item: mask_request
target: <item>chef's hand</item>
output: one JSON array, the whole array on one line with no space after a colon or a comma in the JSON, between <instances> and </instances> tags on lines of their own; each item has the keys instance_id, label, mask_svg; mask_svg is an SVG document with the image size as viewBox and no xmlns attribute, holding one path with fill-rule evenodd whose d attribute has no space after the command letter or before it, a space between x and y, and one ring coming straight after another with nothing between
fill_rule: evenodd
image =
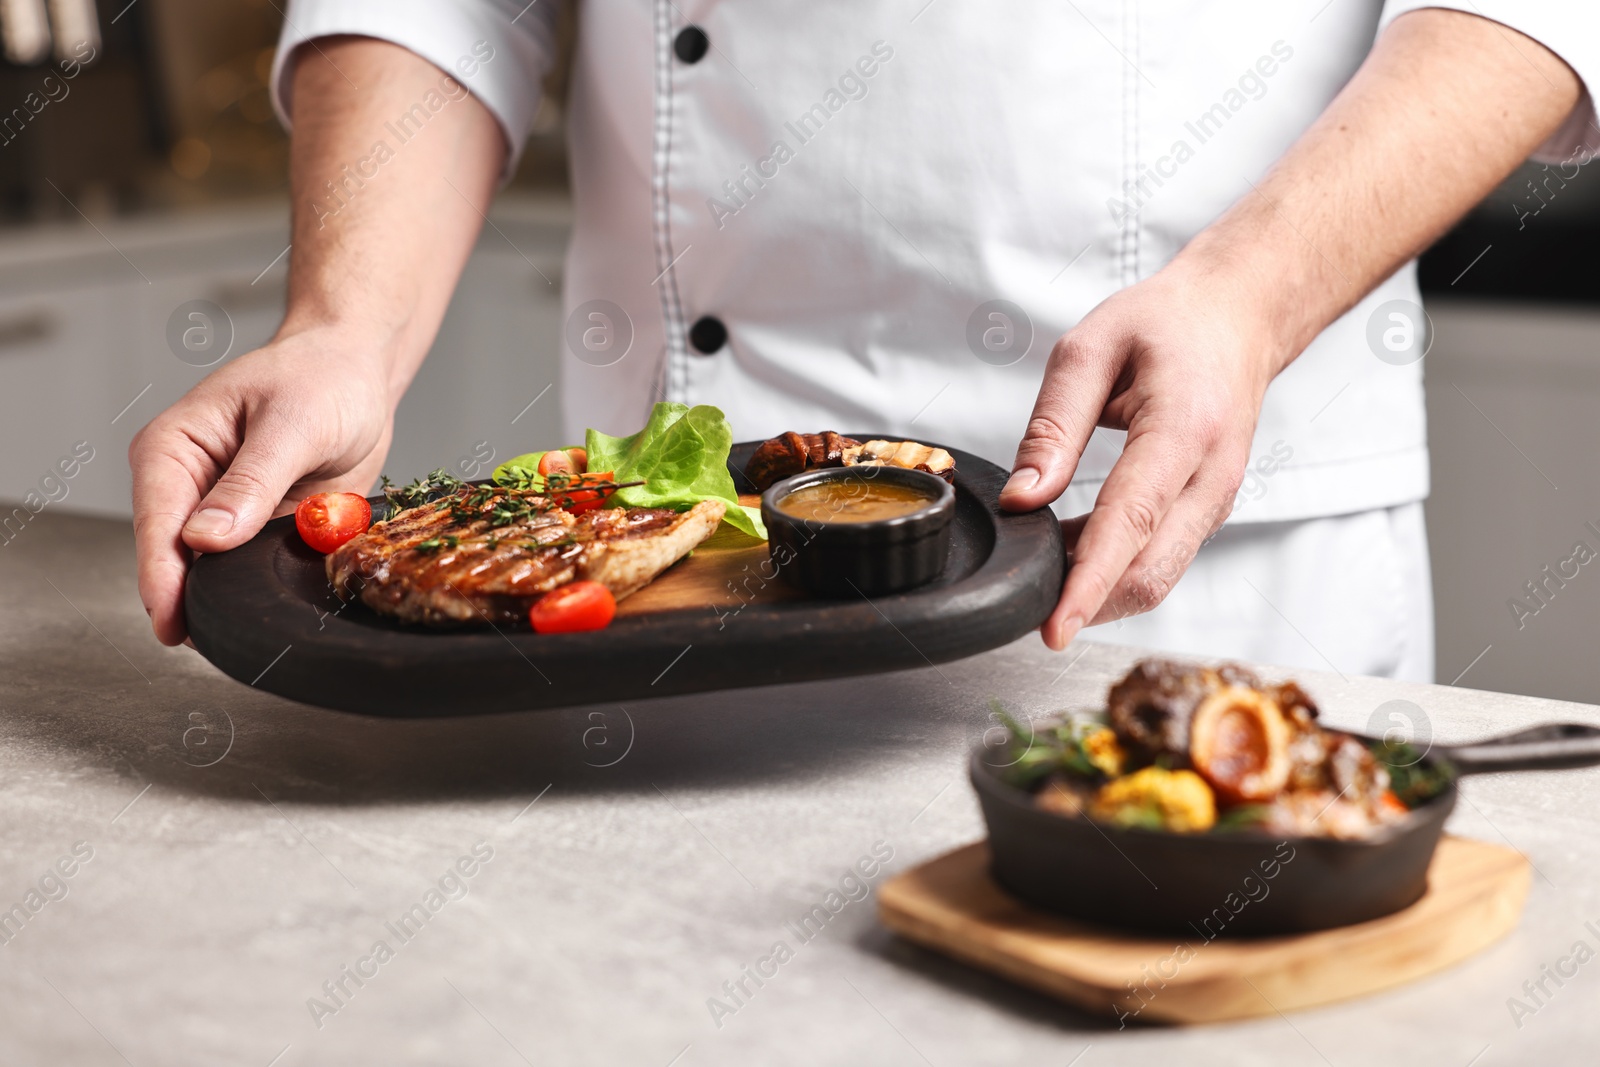
<instances>
[{"instance_id":1,"label":"chef's hand","mask_svg":"<svg viewBox=\"0 0 1600 1067\"><path fill-rule=\"evenodd\" d=\"M325 37L291 55L294 113L290 161L292 236L285 321L273 342L220 368L138 434L131 450L140 593L159 639L170 645L184 640L183 585L191 553L224 551L247 541L272 515L287 512L302 498L323 491L368 492L378 476L390 442L394 409L433 342L457 280L476 239L506 157L506 140L490 111L445 72L404 48L369 37ZM365 165L391 118L432 93L446 101L410 145L382 164L382 177L352 189L342 184Z\"/></svg>"},{"instance_id":2,"label":"chef's hand","mask_svg":"<svg viewBox=\"0 0 1600 1067\"><path fill-rule=\"evenodd\" d=\"M138 433L130 449L139 591L158 637L165 645L179 644L186 636L183 608L184 581L192 552L222 552L248 541L270 517L292 511L300 499L319 492L350 491L365 495L376 481L389 446L394 421L388 364L347 339L315 331L282 337L219 368Z\"/></svg>"},{"instance_id":3,"label":"chef's hand","mask_svg":"<svg viewBox=\"0 0 1600 1067\"><path fill-rule=\"evenodd\" d=\"M1086 519L1065 523L1074 559L1059 603L1041 630L1048 645L1061 650L1084 625L1152 608L1167 594L1203 541L1230 513L1267 384L1318 335L1398 268L1422 252L1560 128L1576 131L1583 84L1560 57L1532 39L1477 14L1424 8L1401 15L1383 30L1365 62L1313 125L1259 182L1241 181L1241 201L1193 239L1163 271L1103 302L1056 345L1001 505L1018 510L1044 506L1065 490L1094 425L1128 429L1127 444ZM1407 180L1396 181L1395 160L1404 160Z\"/></svg>"},{"instance_id":4,"label":"chef's hand","mask_svg":"<svg viewBox=\"0 0 1600 1067\"><path fill-rule=\"evenodd\" d=\"M1125 449L1104 483L1091 514L1062 523L1072 563L1060 601L1041 631L1050 648L1062 650L1082 627L1149 610L1161 602L1206 540L1229 514L1247 464L1252 436L1267 386L1278 368L1273 341L1250 327L1259 320L1244 298L1178 264L1107 299L1057 342L1049 358L1041 389L1000 503L1010 510L1030 510L1053 502L1066 488L1095 426L1128 430Z\"/></svg>"}]
</instances>

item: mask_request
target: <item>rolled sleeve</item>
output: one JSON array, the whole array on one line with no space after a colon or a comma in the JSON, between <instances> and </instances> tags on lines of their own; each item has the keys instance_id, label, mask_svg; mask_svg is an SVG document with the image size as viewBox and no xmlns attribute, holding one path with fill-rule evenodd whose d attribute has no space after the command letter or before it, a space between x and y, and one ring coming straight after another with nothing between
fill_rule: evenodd
<instances>
[{"instance_id":1,"label":"rolled sleeve","mask_svg":"<svg viewBox=\"0 0 1600 1067\"><path fill-rule=\"evenodd\" d=\"M1565 123L1534 154L1534 158L1543 162L1569 161L1575 158L1588 159L1600 153L1600 124L1597 120L1593 91L1600 83L1600 3L1595 0L1386 0L1379 26L1380 33L1396 16L1421 8L1444 8L1482 16L1533 38L1565 61L1583 81L1583 95Z\"/></svg>"},{"instance_id":2,"label":"rolled sleeve","mask_svg":"<svg viewBox=\"0 0 1600 1067\"><path fill-rule=\"evenodd\" d=\"M507 140L508 156L502 182L513 174L539 105L541 81L556 59L555 23L562 0L345 0L292 0L288 7L270 82L274 107L286 128L292 123L292 61L299 46L329 35L360 35L388 41L411 51L455 78L493 113Z\"/></svg>"}]
</instances>

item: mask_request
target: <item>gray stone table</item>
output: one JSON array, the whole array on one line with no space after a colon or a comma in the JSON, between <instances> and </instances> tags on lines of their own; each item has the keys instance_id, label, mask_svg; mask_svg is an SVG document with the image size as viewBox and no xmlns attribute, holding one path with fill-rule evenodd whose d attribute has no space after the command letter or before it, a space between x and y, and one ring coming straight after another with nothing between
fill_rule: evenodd
<instances>
[{"instance_id":1,"label":"gray stone table","mask_svg":"<svg viewBox=\"0 0 1600 1067\"><path fill-rule=\"evenodd\" d=\"M1600 947L1585 924L1600 917L1600 771L1473 779L1453 830L1521 848L1537 868L1524 922L1511 937L1455 970L1384 995L1289 1016L1192 1029L1116 1028L897 940L877 924L871 897L847 903L818 935L801 942L790 924L839 886L860 858L891 854L882 877L982 835L977 806L962 773L963 752L982 733L991 696L1025 715L1094 703L1135 653L1083 643L1056 657L1033 638L963 662L882 677L676 698L630 706L424 721L363 718L297 705L225 678L190 650L157 646L135 593L130 527L44 512L0 553L0 909L24 908L0 934L0 1063L48 1065L573 1064L934 1064L1460 1065L1595 1063L1600 962L1586 963L1533 1012L1514 1020L1507 1002L1581 941ZM1438 737L1455 741L1557 718L1600 722L1600 708L1324 674L1305 677L1335 725L1362 726L1384 701L1407 698L1425 710ZM735 1002L723 989L781 941L790 946L775 975Z\"/></svg>"}]
</instances>

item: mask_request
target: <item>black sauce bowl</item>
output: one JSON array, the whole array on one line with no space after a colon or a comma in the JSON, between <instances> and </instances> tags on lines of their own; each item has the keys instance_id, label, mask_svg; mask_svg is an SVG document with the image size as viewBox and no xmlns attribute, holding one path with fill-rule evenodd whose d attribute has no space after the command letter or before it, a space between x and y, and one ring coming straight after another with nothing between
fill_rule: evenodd
<instances>
[{"instance_id":1,"label":"black sauce bowl","mask_svg":"<svg viewBox=\"0 0 1600 1067\"><path fill-rule=\"evenodd\" d=\"M822 469L798 474L773 485L762 496L761 513L769 534L769 554L778 573L788 582L818 597L835 598L882 595L906 590L929 582L942 573L948 558L955 507L954 487L937 476L923 471L889 466L854 466ZM794 491L829 481L866 487L875 484L899 485L920 490L929 497L927 505L910 513L885 519L860 522L834 522L796 517L779 510L779 502Z\"/></svg>"}]
</instances>

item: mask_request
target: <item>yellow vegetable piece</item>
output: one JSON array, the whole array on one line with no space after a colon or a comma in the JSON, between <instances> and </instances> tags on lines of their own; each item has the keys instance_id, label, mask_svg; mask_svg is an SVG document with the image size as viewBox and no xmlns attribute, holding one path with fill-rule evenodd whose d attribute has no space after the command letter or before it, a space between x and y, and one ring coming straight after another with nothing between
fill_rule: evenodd
<instances>
[{"instance_id":1,"label":"yellow vegetable piece","mask_svg":"<svg viewBox=\"0 0 1600 1067\"><path fill-rule=\"evenodd\" d=\"M1126 762L1126 754L1118 742L1114 731L1108 727L1099 727L1082 738L1081 746L1085 756L1094 767L1109 777L1115 778L1121 775Z\"/></svg>"},{"instance_id":2,"label":"yellow vegetable piece","mask_svg":"<svg viewBox=\"0 0 1600 1067\"><path fill-rule=\"evenodd\" d=\"M1216 805L1212 790L1200 776L1189 770L1169 770L1158 767L1148 767L1109 782L1098 790L1090 807L1090 815L1099 820L1122 826L1140 827L1178 832L1198 832L1210 829L1216 823Z\"/></svg>"}]
</instances>

